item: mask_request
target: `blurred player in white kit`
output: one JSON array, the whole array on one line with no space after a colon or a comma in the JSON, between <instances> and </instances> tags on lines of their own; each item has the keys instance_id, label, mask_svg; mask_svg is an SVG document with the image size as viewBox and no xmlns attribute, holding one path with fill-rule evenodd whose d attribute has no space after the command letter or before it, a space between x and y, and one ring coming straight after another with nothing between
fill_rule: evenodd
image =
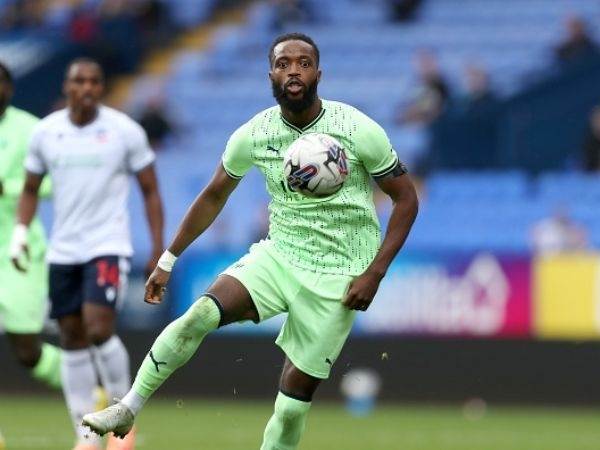
<instances>
[{"instance_id":1,"label":"blurred player in white kit","mask_svg":"<svg viewBox=\"0 0 600 450\"><path fill-rule=\"evenodd\" d=\"M130 389L130 369L128 352L115 332L116 313L122 300L129 270L129 259L132 255L127 207L130 174L134 173L143 194L152 241L152 254L147 266L153 268L163 249L163 211L153 164L155 156L141 127L127 116L100 103L104 89L104 76L101 66L92 59L82 58L75 60L68 66L64 83L67 107L44 118L34 129L25 167L27 171L25 185L19 203L17 220L12 240L13 262L19 269L24 269L22 262L26 252L27 229L36 211L40 184L44 175L49 175L53 184L54 221L47 257L49 264L49 290L52 307L51 317L58 320L63 357L62 366L63 393L78 436L75 450L100 450L101 440L81 426L82 415L95 410L94 389L99 381L107 392L109 399L120 398ZM110 436L107 449L134 449L135 432L125 441Z\"/></svg>"}]
</instances>

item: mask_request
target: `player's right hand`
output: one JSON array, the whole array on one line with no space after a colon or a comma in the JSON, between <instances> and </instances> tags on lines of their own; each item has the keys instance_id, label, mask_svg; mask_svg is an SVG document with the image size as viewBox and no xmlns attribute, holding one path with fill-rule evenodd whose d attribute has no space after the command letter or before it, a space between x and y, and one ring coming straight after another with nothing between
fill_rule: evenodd
<instances>
[{"instance_id":1,"label":"player's right hand","mask_svg":"<svg viewBox=\"0 0 600 450\"><path fill-rule=\"evenodd\" d=\"M160 304L166 291L166 286L170 278L171 273L163 270L157 266L147 280L145 288L144 302L151 304Z\"/></svg>"},{"instance_id":2,"label":"player's right hand","mask_svg":"<svg viewBox=\"0 0 600 450\"><path fill-rule=\"evenodd\" d=\"M29 250L27 240L27 235L28 231L26 225L18 224L15 228L12 235L9 247L9 255L14 266L18 271L23 272L27 271L26 263L29 263Z\"/></svg>"}]
</instances>

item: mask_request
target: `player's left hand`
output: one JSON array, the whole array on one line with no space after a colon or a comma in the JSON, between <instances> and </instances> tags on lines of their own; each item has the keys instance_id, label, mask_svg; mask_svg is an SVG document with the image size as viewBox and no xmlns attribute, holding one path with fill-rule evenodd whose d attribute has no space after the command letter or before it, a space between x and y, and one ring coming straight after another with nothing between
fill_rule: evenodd
<instances>
[{"instance_id":1,"label":"player's left hand","mask_svg":"<svg viewBox=\"0 0 600 450\"><path fill-rule=\"evenodd\" d=\"M158 263L158 261L162 253L159 249L158 251L153 251L153 252L145 267L145 271L144 271L146 279L148 279L154 270Z\"/></svg>"},{"instance_id":2,"label":"player's left hand","mask_svg":"<svg viewBox=\"0 0 600 450\"><path fill-rule=\"evenodd\" d=\"M157 266L148 279L145 285L145 290L144 301L147 303L157 305L161 303L167 288L166 287L170 278L171 273L163 270Z\"/></svg>"},{"instance_id":3,"label":"player's left hand","mask_svg":"<svg viewBox=\"0 0 600 450\"><path fill-rule=\"evenodd\" d=\"M366 311L370 305L378 289L381 279L379 275L367 271L353 280L343 301L343 304L348 308L352 310Z\"/></svg>"}]
</instances>

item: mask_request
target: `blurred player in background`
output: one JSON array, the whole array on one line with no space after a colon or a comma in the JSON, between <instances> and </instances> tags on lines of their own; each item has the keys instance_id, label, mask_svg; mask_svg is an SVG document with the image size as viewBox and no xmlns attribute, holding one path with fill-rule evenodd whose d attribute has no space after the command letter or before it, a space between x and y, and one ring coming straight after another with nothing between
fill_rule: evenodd
<instances>
[{"instance_id":1,"label":"blurred player in background","mask_svg":"<svg viewBox=\"0 0 600 450\"><path fill-rule=\"evenodd\" d=\"M41 342L39 334L42 329L47 310L46 306L47 294L47 268L44 259L46 243L43 227L37 218L33 217L27 238L30 262L27 273L15 269L9 259L9 241L14 224L18 198L22 190L25 177L25 171L23 165L32 130L39 120L31 114L9 105L13 94L13 82L12 75L4 64L0 63L0 316L11 346L21 364L31 370L33 377L55 388L60 388L60 350L55 346ZM43 182L40 195L48 195L49 182Z\"/></svg>"},{"instance_id":2,"label":"blurred player in background","mask_svg":"<svg viewBox=\"0 0 600 450\"><path fill-rule=\"evenodd\" d=\"M143 404L174 371L188 361L207 334L220 326L243 320L262 321L286 311L289 315L276 341L286 355L273 415L266 426L261 450L291 450L296 448L301 438L313 395L322 379L326 379L349 334L356 312L367 310L391 262L404 243L417 213L417 197L411 181L381 127L356 109L345 104L320 99L316 93L320 77L319 52L313 40L302 34L282 35L274 41L269 56L273 94L279 105L259 113L231 136L213 179L193 203L168 250L164 253L146 285L146 302L160 302L176 258L212 223L243 176L254 164L264 173L271 198L269 238L251 246L248 254L227 269L184 315L172 323L160 334L140 368L132 389L121 402L102 411L86 415L83 422L100 435L110 431L126 436ZM286 150L302 133L328 133L341 142L348 156L349 175L339 192L326 198L311 198L289 190L281 162ZM380 243L380 228L376 217L370 177L392 198L394 205L385 239Z\"/></svg>"},{"instance_id":3,"label":"blurred player in background","mask_svg":"<svg viewBox=\"0 0 600 450\"><path fill-rule=\"evenodd\" d=\"M141 127L124 114L100 104L104 88L104 74L98 63L89 59L77 59L68 66L64 86L68 107L48 116L39 123L34 130L25 165L27 172L25 184L18 208L18 223L13 234L13 262L18 268L26 245L24 237L36 211L39 187L44 174L50 175L53 185L54 224L48 253L50 286L51 316L58 320L63 351L62 375L63 391L77 434L77 450L95 450L100 448L100 438L80 426L83 415L94 410L93 390L97 383L96 371L110 398L121 398L130 388L129 354L115 332L116 311L120 305L129 269L129 258L132 254L128 225L127 203L129 187L129 174L134 173L143 192L154 251L147 267L154 267L162 251L163 212L153 165L155 156ZM133 432L125 442L111 437L108 449L133 448Z\"/></svg>"}]
</instances>

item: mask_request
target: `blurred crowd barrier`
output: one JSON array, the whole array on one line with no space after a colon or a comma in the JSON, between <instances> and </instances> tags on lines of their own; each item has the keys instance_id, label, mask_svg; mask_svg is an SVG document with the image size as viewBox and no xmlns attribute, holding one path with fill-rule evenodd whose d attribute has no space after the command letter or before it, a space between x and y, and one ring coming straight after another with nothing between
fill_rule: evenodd
<instances>
[{"instance_id":1,"label":"blurred crowd barrier","mask_svg":"<svg viewBox=\"0 0 600 450\"><path fill-rule=\"evenodd\" d=\"M429 338L462 338L546 340L587 340L600 338L600 254L591 252L546 254L537 256L515 253L408 252L399 256L390 268L368 313L358 314L353 333L360 336L390 335ZM170 296L160 315L164 319L176 317L183 313L195 299L201 295L220 272L240 257L238 253L208 253L183 255L173 276L169 290ZM285 317L277 317L257 326L251 323L233 325L222 330L223 334L245 334L276 335ZM142 304L139 290L130 299L130 306L141 312ZM140 328L140 324L153 325L151 320L133 320L122 325Z\"/></svg>"}]
</instances>

